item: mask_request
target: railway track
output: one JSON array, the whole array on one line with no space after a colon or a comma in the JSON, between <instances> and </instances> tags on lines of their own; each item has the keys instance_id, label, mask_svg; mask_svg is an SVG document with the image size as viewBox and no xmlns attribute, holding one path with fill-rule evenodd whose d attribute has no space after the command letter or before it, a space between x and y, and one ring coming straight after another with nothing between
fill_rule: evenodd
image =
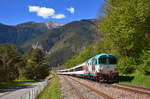
<instances>
[{"instance_id":1,"label":"railway track","mask_svg":"<svg viewBox=\"0 0 150 99\"><path fill-rule=\"evenodd\" d=\"M90 89L99 95L104 97L106 99L113 99L111 98L120 99L120 98L133 99L131 98L138 99L136 98L141 99L150 99L149 96L150 98L150 89L148 88L139 87L135 86L128 85L115 83L113 84L98 83L98 82L86 79L83 79L70 76L69 77L67 76L69 78L70 78L84 86Z\"/></svg>"},{"instance_id":2,"label":"railway track","mask_svg":"<svg viewBox=\"0 0 150 99\"><path fill-rule=\"evenodd\" d=\"M145 94L149 96L150 96L150 89L148 88L139 87L130 85L120 84L114 83L116 84L109 85L113 87L114 87L125 90L134 92L140 94Z\"/></svg>"},{"instance_id":3,"label":"railway track","mask_svg":"<svg viewBox=\"0 0 150 99\"><path fill-rule=\"evenodd\" d=\"M82 95L79 90L74 86L73 85L68 79L69 78L64 77L67 83L71 88L74 92L75 96L79 98L77 99L87 99L84 95L83 97L83 93Z\"/></svg>"},{"instance_id":4,"label":"railway track","mask_svg":"<svg viewBox=\"0 0 150 99\"><path fill-rule=\"evenodd\" d=\"M81 85L89 89L94 92L98 95L103 97L105 99L114 99L112 97L104 93L97 89L86 84L82 82L80 82L80 81L75 79L71 77L67 77L77 82Z\"/></svg>"},{"instance_id":5,"label":"railway track","mask_svg":"<svg viewBox=\"0 0 150 99\"><path fill-rule=\"evenodd\" d=\"M150 88L138 87L138 86L133 86L134 85L118 84L118 83L114 83L114 84L103 84L103 85L109 86L110 87L121 89L123 90L134 92L139 94L144 94L150 96ZM91 80L87 80L91 82L98 83L99 83ZM102 84L102 83L101 84Z\"/></svg>"}]
</instances>

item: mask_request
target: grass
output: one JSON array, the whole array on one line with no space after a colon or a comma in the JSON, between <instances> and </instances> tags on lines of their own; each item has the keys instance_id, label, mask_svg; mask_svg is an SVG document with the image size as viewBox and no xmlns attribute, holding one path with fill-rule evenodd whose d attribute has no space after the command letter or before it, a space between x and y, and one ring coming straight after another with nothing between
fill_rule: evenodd
<instances>
[{"instance_id":1,"label":"grass","mask_svg":"<svg viewBox=\"0 0 150 99\"><path fill-rule=\"evenodd\" d=\"M34 80L29 80L17 81L18 80L10 82L0 83L0 89L10 89L19 87L23 87L31 85L35 82L38 82Z\"/></svg>"},{"instance_id":2,"label":"grass","mask_svg":"<svg viewBox=\"0 0 150 99\"><path fill-rule=\"evenodd\" d=\"M125 79L120 79L120 82L118 83L125 84L126 84L138 86L149 88L150 88L150 75L144 75L138 72L135 73L123 75L121 75L121 78L125 77L123 78L127 78Z\"/></svg>"},{"instance_id":3,"label":"grass","mask_svg":"<svg viewBox=\"0 0 150 99\"><path fill-rule=\"evenodd\" d=\"M39 95L37 98L38 99L62 99L61 92L59 88L60 86L59 80L60 80L58 76L56 75L54 76L53 77L49 82L47 86L45 88Z\"/></svg>"}]
</instances>

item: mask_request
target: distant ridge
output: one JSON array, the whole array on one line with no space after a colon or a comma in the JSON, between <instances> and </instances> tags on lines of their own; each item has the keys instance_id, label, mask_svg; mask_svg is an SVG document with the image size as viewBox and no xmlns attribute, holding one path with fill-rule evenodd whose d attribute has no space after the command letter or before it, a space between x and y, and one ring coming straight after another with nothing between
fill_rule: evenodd
<instances>
[{"instance_id":1,"label":"distant ridge","mask_svg":"<svg viewBox=\"0 0 150 99\"><path fill-rule=\"evenodd\" d=\"M44 23L46 22L42 23L31 22L33 21L29 22L27 22L20 24L18 24L13 26L7 25L3 25L5 24L0 23L0 44L3 43L12 43L17 45L21 45L25 43L25 42L34 38L42 34L51 29L56 28L59 26L62 26L62 24L57 23L53 22L49 22L51 21Z\"/></svg>"}]
</instances>

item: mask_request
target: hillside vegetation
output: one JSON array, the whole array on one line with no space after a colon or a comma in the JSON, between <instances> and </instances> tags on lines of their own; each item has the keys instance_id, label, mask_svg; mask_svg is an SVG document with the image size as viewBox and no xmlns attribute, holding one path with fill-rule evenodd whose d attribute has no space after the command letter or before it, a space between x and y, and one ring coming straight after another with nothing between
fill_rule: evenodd
<instances>
[{"instance_id":1,"label":"hillside vegetation","mask_svg":"<svg viewBox=\"0 0 150 99\"><path fill-rule=\"evenodd\" d=\"M66 29L61 33L64 33L63 38L58 41L50 50L49 52L48 59L50 61L50 65L53 66L55 66L63 64L74 55L78 54L81 50L82 50L89 44L96 41L98 36L99 37L100 37L96 32L94 29L94 25L96 25L96 24L95 20L84 20L77 22L73 22L69 24L65 25L65 27L62 27Z\"/></svg>"},{"instance_id":2,"label":"hillside vegetation","mask_svg":"<svg viewBox=\"0 0 150 99\"><path fill-rule=\"evenodd\" d=\"M150 44L150 15L150 1L148 0L106 0L106 3L104 7L104 16L100 18L101 22L97 26L97 30L101 32L102 37L98 43L99 44L92 44L82 51L79 55L75 56L73 56L70 60L65 63L65 67L67 68L72 67L78 64L83 62L90 57L102 52L110 53L118 56L118 71L123 75L128 75L133 73L133 77L137 78L136 73L137 72L146 77L146 75L150 75L150 50L149 52ZM134 80L132 81L142 82L141 78L138 80ZM148 80L144 80L145 82L149 82Z\"/></svg>"}]
</instances>

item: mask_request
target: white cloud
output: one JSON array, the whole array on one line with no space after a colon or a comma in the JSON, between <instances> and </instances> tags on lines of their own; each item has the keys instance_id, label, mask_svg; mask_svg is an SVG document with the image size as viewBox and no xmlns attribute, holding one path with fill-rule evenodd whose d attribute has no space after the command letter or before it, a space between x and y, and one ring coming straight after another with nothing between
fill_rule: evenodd
<instances>
[{"instance_id":1,"label":"white cloud","mask_svg":"<svg viewBox=\"0 0 150 99\"><path fill-rule=\"evenodd\" d=\"M43 7L35 6L29 6L29 12L36 12L38 16L40 16L44 18L48 18L50 16L54 15L55 11L54 9L50 8Z\"/></svg>"},{"instance_id":2,"label":"white cloud","mask_svg":"<svg viewBox=\"0 0 150 99\"><path fill-rule=\"evenodd\" d=\"M33 12L37 13L37 15L45 19L47 18L51 18L50 17L52 18L59 19L65 18L65 15L63 14L55 14L55 10L53 8L49 8L37 6L29 6L29 12Z\"/></svg>"},{"instance_id":3,"label":"white cloud","mask_svg":"<svg viewBox=\"0 0 150 99\"><path fill-rule=\"evenodd\" d=\"M51 18L60 19L67 17L63 14L56 14L52 16L53 17Z\"/></svg>"},{"instance_id":4,"label":"white cloud","mask_svg":"<svg viewBox=\"0 0 150 99\"><path fill-rule=\"evenodd\" d=\"M76 13L75 12L75 8L71 7L69 8L65 8L72 14Z\"/></svg>"}]
</instances>

